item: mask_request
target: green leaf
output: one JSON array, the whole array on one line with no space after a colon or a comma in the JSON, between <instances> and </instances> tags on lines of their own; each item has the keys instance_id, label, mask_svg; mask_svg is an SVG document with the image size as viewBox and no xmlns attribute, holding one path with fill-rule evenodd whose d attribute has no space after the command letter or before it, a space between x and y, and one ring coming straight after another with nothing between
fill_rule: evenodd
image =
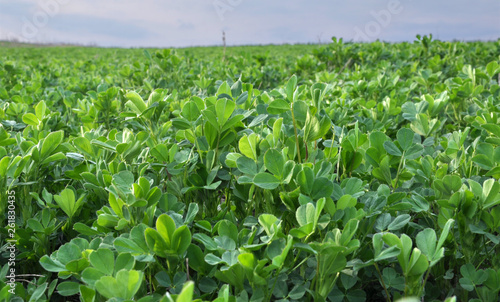
<instances>
[{"instance_id":1,"label":"green leaf","mask_svg":"<svg viewBox=\"0 0 500 302\"><path fill-rule=\"evenodd\" d=\"M286 85L286 91L287 99L291 102L295 101L294 96L295 91L297 87L297 76L294 74L288 81Z\"/></svg>"},{"instance_id":2,"label":"green leaf","mask_svg":"<svg viewBox=\"0 0 500 302\"><path fill-rule=\"evenodd\" d=\"M258 219L259 222L264 229L267 235L267 236L271 236L275 233L276 229L276 222L279 220L274 215L270 214L261 214Z\"/></svg>"},{"instance_id":3,"label":"green leaf","mask_svg":"<svg viewBox=\"0 0 500 302\"><path fill-rule=\"evenodd\" d=\"M114 269L115 272L119 271L123 269L130 270L134 268L135 264L135 258L129 253L120 253L116 258Z\"/></svg>"},{"instance_id":4,"label":"green leaf","mask_svg":"<svg viewBox=\"0 0 500 302\"><path fill-rule=\"evenodd\" d=\"M182 110L181 115L189 121L191 121L189 122L195 121L201 116L201 112L195 102L191 101L189 101L183 106Z\"/></svg>"},{"instance_id":5,"label":"green leaf","mask_svg":"<svg viewBox=\"0 0 500 302\"><path fill-rule=\"evenodd\" d=\"M314 180L311 192L311 197L315 200L319 199L320 198L329 198L332 194L334 189L333 184L328 178L324 177L319 177Z\"/></svg>"},{"instance_id":6,"label":"green leaf","mask_svg":"<svg viewBox=\"0 0 500 302\"><path fill-rule=\"evenodd\" d=\"M147 108L147 105L139 94L133 91L129 91L125 96L129 101L127 101L125 105L131 109L132 111L138 115L142 114Z\"/></svg>"},{"instance_id":7,"label":"green leaf","mask_svg":"<svg viewBox=\"0 0 500 302\"><path fill-rule=\"evenodd\" d=\"M290 110L290 104L286 101L282 99L277 99L273 101L272 101L267 108L267 112L270 114L280 114Z\"/></svg>"},{"instance_id":8,"label":"green leaf","mask_svg":"<svg viewBox=\"0 0 500 302\"><path fill-rule=\"evenodd\" d=\"M30 113L27 113L23 115L22 120L25 124L34 126L38 126L40 124L40 120L34 114Z\"/></svg>"},{"instance_id":9,"label":"green leaf","mask_svg":"<svg viewBox=\"0 0 500 302\"><path fill-rule=\"evenodd\" d=\"M391 141L385 141L383 144L384 147L388 154L399 157L402 156L402 153L400 149Z\"/></svg>"},{"instance_id":10,"label":"green leaf","mask_svg":"<svg viewBox=\"0 0 500 302\"><path fill-rule=\"evenodd\" d=\"M374 257L374 261L378 262L379 261L385 260L390 258L399 256L400 252L401 252L399 248L396 246L392 246L383 250L378 254Z\"/></svg>"},{"instance_id":11,"label":"green leaf","mask_svg":"<svg viewBox=\"0 0 500 302\"><path fill-rule=\"evenodd\" d=\"M311 115L309 111L307 113L304 130L304 138L305 142L311 142L316 140L320 138L322 133L321 134L321 129L320 124L318 120L315 116Z\"/></svg>"},{"instance_id":12,"label":"green leaf","mask_svg":"<svg viewBox=\"0 0 500 302\"><path fill-rule=\"evenodd\" d=\"M79 290L80 295L82 302L94 302L95 300L95 294L96 296L95 290L89 287L82 285L80 285Z\"/></svg>"},{"instance_id":13,"label":"green leaf","mask_svg":"<svg viewBox=\"0 0 500 302\"><path fill-rule=\"evenodd\" d=\"M76 205L74 192L70 189L65 189L59 194L61 195L54 195L54 199L61 209L65 212L67 216L71 218L75 213L77 209L75 206Z\"/></svg>"},{"instance_id":14,"label":"green leaf","mask_svg":"<svg viewBox=\"0 0 500 302\"><path fill-rule=\"evenodd\" d=\"M489 124L484 124L480 126L485 129L489 132L490 132L496 136L496 137L500 137L500 125L494 124L493 124L487 123Z\"/></svg>"},{"instance_id":15,"label":"green leaf","mask_svg":"<svg viewBox=\"0 0 500 302\"><path fill-rule=\"evenodd\" d=\"M186 225L183 225L174 231L172 238L171 247L172 251L176 251L177 255L181 256L184 254L191 243L191 233Z\"/></svg>"},{"instance_id":16,"label":"green leaf","mask_svg":"<svg viewBox=\"0 0 500 302\"><path fill-rule=\"evenodd\" d=\"M297 181L300 187L300 189L303 194L310 195L312 191L314 183L314 173L312 169L306 166L298 173L297 177Z\"/></svg>"},{"instance_id":17,"label":"green leaf","mask_svg":"<svg viewBox=\"0 0 500 302\"><path fill-rule=\"evenodd\" d=\"M340 244L346 246L348 245L358 228L359 224L359 220L355 219L350 219L344 227L342 234L340 238Z\"/></svg>"},{"instance_id":18,"label":"green leaf","mask_svg":"<svg viewBox=\"0 0 500 302\"><path fill-rule=\"evenodd\" d=\"M132 299L140 287L143 280L143 273L135 270L122 270L117 273L116 278L109 276L103 276L100 280L96 282L95 286L98 292L105 297L109 299L114 297L117 298L128 299L128 300Z\"/></svg>"},{"instance_id":19,"label":"green leaf","mask_svg":"<svg viewBox=\"0 0 500 302\"><path fill-rule=\"evenodd\" d=\"M94 158L94 153L91 145L89 140L87 138L83 137L78 137L73 140L73 142L74 146L81 152L88 157Z\"/></svg>"},{"instance_id":20,"label":"green leaf","mask_svg":"<svg viewBox=\"0 0 500 302\"><path fill-rule=\"evenodd\" d=\"M397 133L397 139L399 143L399 144L403 151L406 151L412 146L413 142L414 132L411 130L407 128L401 128Z\"/></svg>"},{"instance_id":21,"label":"green leaf","mask_svg":"<svg viewBox=\"0 0 500 302\"><path fill-rule=\"evenodd\" d=\"M46 164L52 162L63 160L67 159L66 158L66 154L65 156L62 152L58 152L58 153L53 154L44 159L41 163L42 164Z\"/></svg>"},{"instance_id":22,"label":"green leaf","mask_svg":"<svg viewBox=\"0 0 500 302\"><path fill-rule=\"evenodd\" d=\"M486 67L486 71L489 77L492 78L496 73L500 72L500 67L498 62L497 61L493 61L489 63L488 63Z\"/></svg>"},{"instance_id":23,"label":"green leaf","mask_svg":"<svg viewBox=\"0 0 500 302\"><path fill-rule=\"evenodd\" d=\"M500 203L500 183L499 183L493 179L487 179L483 184L483 190L482 194L483 208L486 209Z\"/></svg>"},{"instance_id":24,"label":"green leaf","mask_svg":"<svg viewBox=\"0 0 500 302\"><path fill-rule=\"evenodd\" d=\"M51 155L54 150L62 143L64 136L64 132L62 131L58 131L56 132L52 132L46 136L43 140L43 141L40 152L40 157L42 160L46 158Z\"/></svg>"},{"instance_id":25,"label":"green leaf","mask_svg":"<svg viewBox=\"0 0 500 302\"><path fill-rule=\"evenodd\" d=\"M437 250L436 247L437 238L436 234L434 230L429 228L427 228L417 234L416 238L416 242L417 246L427 258L430 262L431 261L435 254Z\"/></svg>"},{"instance_id":26,"label":"green leaf","mask_svg":"<svg viewBox=\"0 0 500 302\"><path fill-rule=\"evenodd\" d=\"M193 281L189 281L184 284L181 292L177 297L176 302L191 302L192 300L194 289L194 283Z\"/></svg>"},{"instance_id":27,"label":"green leaf","mask_svg":"<svg viewBox=\"0 0 500 302\"><path fill-rule=\"evenodd\" d=\"M428 268L429 267L429 263L426 258L421 252L418 248L414 248L410 258L407 274L407 276L418 276L423 275Z\"/></svg>"},{"instance_id":28,"label":"green leaf","mask_svg":"<svg viewBox=\"0 0 500 302\"><path fill-rule=\"evenodd\" d=\"M224 123L220 131L221 131L221 133L227 130L232 128L233 126L244 118L244 115L240 114L232 116L229 120L228 120ZM222 141L221 143L223 146L227 144L222 144ZM220 140L223 141L223 139ZM232 133L231 131L230 133Z\"/></svg>"},{"instance_id":29,"label":"green leaf","mask_svg":"<svg viewBox=\"0 0 500 302\"><path fill-rule=\"evenodd\" d=\"M301 227L310 223L314 224L315 216L315 208L313 204L312 203L308 203L304 205L302 205L297 209L296 213L296 217L297 221Z\"/></svg>"},{"instance_id":30,"label":"green leaf","mask_svg":"<svg viewBox=\"0 0 500 302\"><path fill-rule=\"evenodd\" d=\"M273 137L275 142L279 142L278 141L282 132L281 129L282 131L283 118L280 118L276 120L273 125Z\"/></svg>"},{"instance_id":31,"label":"green leaf","mask_svg":"<svg viewBox=\"0 0 500 302\"><path fill-rule=\"evenodd\" d=\"M145 236L147 245L151 251L161 257L166 258L167 254L171 252L170 247L170 242L167 244L163 238L163 237L157 230L150 228L149 228L145 230Z\"/></svg>"},{"instance_id":32,"label":"green leaf","mask_svg":"<svg viewBox=\"0 0 500 302\"><path fill-rule=\"evenodd\" d=\"M143 254L147 252L134 241L128 238L118 237L113 243L113 244L115 248L118 252L128 252L134 254Z\"/></svg>"},{"instance_id":33,"label":"green leaf","mask_svg":"<svg viewBox=\"0 0 500 302\"><path fill-rule=\"evenodd\" d=\"M237 167L242 173L247 174L251 176L255 176L258 172L258 170L257 165L255 161L247 157L239 157L236 161L236 165Z\"/></svg>"},{"instance_id":34,"label":"green leaf","mask_svg":"<svg viewBox=\"0 0 500 302\"><path fill-rule=\"evenodd\" d=\"M158 217L158 218L156 222L156 228L158 232L161 236L165 243L170 247L174 232L175 232L176 228L174 220L168 215L167 214L163 214Z\"/></svg>"},{"instance_id":35,"label":"green leaf","mask_svg":"<svg viewBox=\"0 0 500 302\"><path fill-rule=\"evenodd\" d=\"M62 272L66 271L66 269L65 265L58 261L53 259L46 255L43 255L41 259L39 261L40 265L47 271L52 272Z\"/></svg>"},{"instance_id":36,"label":"green leaf","mask_svg":"<svg viewBox=\"0 0 500 302\"><path fill-rule=\"evenodd\" d=\"M254 160L257 160L257 147L259 140L259 138L257 134L253 133L249 135L250 136L244 135L239 141L239 148L241 153L250 158Z\"/></svg>"},{"instance_id":37,"label":"green leaf","mask_svg":"<svg viewBox=\"0 0 500 302\"><path fill-rule=\"evenodd\" d=\"M45 101L41 100L35 107L35 113L38 120L41 121L45 116L45 115L47 108Z\"/></svg>"},{"instance_id":38,"label":"green leaf","mask_svg":"<svg viewBox=\"0 0 500 302\"><path fill-rule=\"evenodd\" d=\"M260 188L272 190L277 188L280 184L280 180L274 176L270 174L265 172L261 172L261 173L256 174L254 178L253 179L253 183Z\"/></svg>"},{"instance_id":39,"label":"green leaf","mask_svg":"<svg viewBox=\"0 0 500 302\"><path fill-rule=\"evenodd\" d=\"M446 196L452 195L453 193L458 192L458 191L462 185L462 182L459 176L455 175L445 175L442 180L436 180L435 183L436 188Z\"/></svg>"},{"instance_id":40,"label":"green leaf","mask_svg":"<svg viewBox=\"0 0 500 302\"><path fill-rule=\"evenodd\" d=\"M343 210L347 208L352 208L356 206L357 202L356 198L355 198L348 194L344 195L337 201L337 209L342 210Z\"/></svg>"},{"instance_id":41,"label":"green leaf","mask_svg":"<svg viewBox=\"0 0 500 302\"><path fill-rule=\"evenodd\" d=\"M47 282L44 282L44 283L36 288L33 292L29 300L29 302L34 302L38 301L38 299L42 297L44 293L47 288ZM5 287L7 287L6 285ZM14 299L13 300L14 302Z\"/></svg>"},{"instance_id":42,"label":"green leaf","mask_svg":"<svg viewBox=\"0 0 500 302\"><path fill-rule=\"evenodd\" d=\"M62 296L72 296L77 294L80 290L80 284L76 282L73 282L67 281L65 282L59 283L57 287L57 292Z\"/></svg>"},{"instance_id":43,"label":"green leaf","mask_svg":"<svg viewBox=\"0 0 500 302\"><path fill-rule=\"evenodd\" d=\"M264 158L264 163L268 171L277 176L280 180L283 179L283 172L285 164L285 161L282 155L278 150L274 149L270 149L265 153Z\"/></svg>"},{"instance_id":44,"label":"green leaf","mask_svg":"<svg viewBox=\"0 0 500 302\"><path fill-rule=\"evenodd\" d=\"M404 227L410 221L411 217L409 214L403 214L398 216L389 224L388 229L389 231L393 231L398 230Z\"/></svg>"},{"instance_id":45,"label":"green leaf","mask_svg":"<svg viewBox=\"0 0 500 302\"><path fill-rule=\"evenodd\" d=\"M115 263L114 254L111 250L104 248L99 248L98 250L94 251L89 255L89 259L92 266L101 272L107 275L112 275L114 270Z\"/></svg>"},{"instance_id":46,"label":"green leaf","mask_svg":"<svg viewBox=\"0 0 500 302\"><path fill-rule=\"evenodd\" d=\"M217 100L215 107L218 125L220 130L222 127L226 122L232 114L236 106L236 104L232 101L225 98L224 98Z\"/></svg>"},{"instance_id":47,"label":"green leaf","mask_svg":"<svg viewBox=\"0 0 500 302\"><path fill-rule=\"evenodd\" d=\"M422 155L424 147L420 144L413 144L405 153L404 157L410 160L419 158Z\"/></svg>"},{"instance_id":48,"label":"green leaf","mask_svg":"<svg viewBox=\"0 0 500 302\"><path fill-rule=\"evenodd\" d=\"M439 240L436 246L436 250L439 250L443 245L445 241L448 236L450 229L454 223L455 222L453 219L449 219L446 223L442 230Z\"/></svg>"}]
</instances>

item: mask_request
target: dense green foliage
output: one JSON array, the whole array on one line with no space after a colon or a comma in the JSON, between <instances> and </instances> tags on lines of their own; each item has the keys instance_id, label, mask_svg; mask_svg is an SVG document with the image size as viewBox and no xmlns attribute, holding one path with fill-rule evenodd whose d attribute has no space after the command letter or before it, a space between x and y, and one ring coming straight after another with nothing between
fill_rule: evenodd
<instances>
[{"instance_id":1,"label":"dense green foliage","mask_svg":"<svg viewBox=\"0 0 500 302\"><path fill-rule=\"evenodd\" d=\"M500 42L440 42L424 35L412 43L348 43L335 39L328 45L263 46L257 47L201 48L171 50L113 49L66 47L44 48L0 48L0 183L1 243L0 300L22 301L242 301L395 301L403 297L416 297L420 301L497 301L500 290ZM16 239L16 295L9 293L8 239ZM8 213L9 204L15 206L15 217Z\"/></svg>"}]
</instances>

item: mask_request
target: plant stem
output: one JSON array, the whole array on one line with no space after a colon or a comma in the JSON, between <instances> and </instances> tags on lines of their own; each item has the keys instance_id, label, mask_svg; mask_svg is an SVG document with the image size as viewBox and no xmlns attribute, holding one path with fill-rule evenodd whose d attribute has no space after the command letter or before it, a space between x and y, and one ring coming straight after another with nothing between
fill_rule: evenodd
<instances>
[{"instance_id":1,"label":"plant stem","mask_svg":"<svg viewBox=\"0 0 500 302\"><path fill-rule=\"evenodd\" d=\"M291 112L292 118L294 130L296 146L298 158L299 164L303 163L302 162L300 151L300 149L298 137L297 126L293 110L293 103L292 101Z\"/></svg>"},{"instance_id":2,"label":"plant stem","mask_svg":"<svg viewBox=\"0 0 500 302\"><path fill-rule=\"evenodd\" d=\"M403 154L402 154L400 162L398 168L396 177L394 187L393 185L393 189L396 189L397 188L399 179L400 173L401 168L404 162L405 151L403 151Z\"/></svg>"},{"instance_id":3,"label":"plant stem","mask_svg":"<svg viewBox=\"0 0 500 302\"><path fill-rule=\"evenodd\" d=\"M384 282L383 277L377 264L378 263L374 263L374 265L380 277L380 281L381 281L383 287L386 294L386 301L391 302L390 295Z\"/></svg>"}]
</instances>

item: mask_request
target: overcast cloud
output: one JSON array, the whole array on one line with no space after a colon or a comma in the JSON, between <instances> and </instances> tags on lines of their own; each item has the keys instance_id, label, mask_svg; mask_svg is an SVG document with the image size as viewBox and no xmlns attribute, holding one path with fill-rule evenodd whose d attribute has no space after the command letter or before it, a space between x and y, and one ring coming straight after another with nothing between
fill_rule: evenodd
<instances>
[{"instance_id":1,"label":"overcast cloud","mask_svg":"<svg viewBox=\"0 0 500 302\"><path fill-rule=\"evenodd\" d=\"M444 0L440 1L424 0L359 0L347 1L323 0L311 1L289 0L285 1L245 0L186 0L182 1L138 0L0 0L0 39L5 40L15 39L28 42L58 43L63 42L89 45L131 47L177 47L201 45L220 45L223 30L229 45L328 42L332 36L341 37L348 41L373 41L378 39L386 41L413 41L416 34L432 34L435 38L443 40L497 40L500 36L500 0Z\"/></svg>"}]
</instances>

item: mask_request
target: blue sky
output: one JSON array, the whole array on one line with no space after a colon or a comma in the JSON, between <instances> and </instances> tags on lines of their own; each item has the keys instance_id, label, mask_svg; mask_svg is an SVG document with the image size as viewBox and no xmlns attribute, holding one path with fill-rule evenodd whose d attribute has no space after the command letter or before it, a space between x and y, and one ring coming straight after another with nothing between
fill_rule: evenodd
<instances>
[{"instance_id":1,"label":"blue sky","mask_svg":"<svg viewBox=\"0 0 500 302\"><path fill-rule=\"evenodd\" d=\"M182 1L138 0L0 0L0 39L15 39L28 42L58 43L62 42L104 46L137 47L177 47L201 45L221 45L222 31L225 31L228 45L252 44L329 42L332 36L341 37L348 41L373 41L378 39L386 41L413 41L416 35L432 33L434 38L445 40L496 40L500 38L500 0L441 0L363 0L342 1L334 0L289 0L285 1L245 0L186 0Z\"/></svg>"}]
</instances>

